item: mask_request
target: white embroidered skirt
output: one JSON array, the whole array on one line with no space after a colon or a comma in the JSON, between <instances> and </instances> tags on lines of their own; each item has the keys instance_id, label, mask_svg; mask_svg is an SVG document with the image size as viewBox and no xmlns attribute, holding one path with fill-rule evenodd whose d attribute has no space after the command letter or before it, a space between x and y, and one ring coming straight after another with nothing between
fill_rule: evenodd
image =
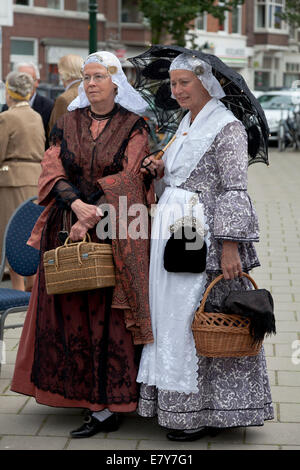
<instances>
[{"instance_id":1,"label":"white embroidered skirt","mask_svg":"<svg viewBox=\"0 0 300 470\"><path fill-rule=\"evenodd\" d=\"M149 286L151 319L154 337L154 343L145 345L142 354L137 381L150 385L154 385L160 389L188 393L197 393L197 381L198 361L191 326L195 312L199 305L204 292L206 281L206 273L195 274L191 273L170 273L165 270L163 264L164 251L167 240L170 236L169 227L182 217L189 214L189 201L196 194L179 188L167 187L158 203L152 227ZM193 214L203 225L206 229L202 204L198 203L193 209ZM206 243L209 247L208 236L205 236Z\"/></svg>"}]
</instances>

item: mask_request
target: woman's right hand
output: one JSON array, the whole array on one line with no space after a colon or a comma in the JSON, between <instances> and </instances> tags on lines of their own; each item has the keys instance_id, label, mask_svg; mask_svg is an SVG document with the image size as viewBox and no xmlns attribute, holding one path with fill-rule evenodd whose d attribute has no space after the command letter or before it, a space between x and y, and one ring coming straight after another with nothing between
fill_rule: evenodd
<instances>
[{"instance_id":1,"label":"woman's right hand","mask_svg":"<svg viewBox=\"0 0 300 470\"><path fill-rule=\"evenodd\" d=\"M88 228L81 223L82 222L77 221L71 228L70 234L69 235L71 240L74 242L78 241L83 239L88 231Z\"/></svg>"},{"instance_id":2,"label":"woman's right hand","mask_svg":"<svg viewBox=\"0 0 300 470\"><path fill-rule=\"evenodd\" d=\"M242 277L243 269L242 271L242 266L238 249L238 242L226 240L224 240L223 243L221 259L221 265L223 274L225 280L234 279L238 277Z\"/></svg>"},{"instance_id":3,"label":"woman's right hand","mask_svg":"<svg viewBox=\"0 0 300 470\"><path fill-rule=\"evenodd\" d=\"M163 176L164 170L164 162L162 159L158 160L156 160L154 156L149 156L151 157L146 158L143 162L144 165L148 165L149 162L151 164L145 168L141 168L141 172L145 174L149 171L146 170L150 170L151 174L156 177L155 171L156 169L157 174L157 178L159 179Z\"/></svg>"},{"instance_id":4,"label":"woman's right hand","mask_svg":"<svg viewBox=\"0 0 300 470\"><path fill-rule=\"evenodd\" d=\"M99 207L85 203L79 199L77 199L71 204L71 208L76 215L79 222L87 228L89 229L94 227L100 220L103 215Z\"/></svg>"}]
</instances>

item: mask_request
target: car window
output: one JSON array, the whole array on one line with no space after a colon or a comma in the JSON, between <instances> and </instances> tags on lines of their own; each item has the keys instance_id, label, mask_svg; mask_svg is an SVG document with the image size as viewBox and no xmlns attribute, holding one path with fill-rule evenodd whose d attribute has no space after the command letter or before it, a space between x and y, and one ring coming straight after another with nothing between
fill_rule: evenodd
<instances>
[{"instance_id":1,"label":"car window","mask_svg":"<svg viewBox=\"0 0 300 470\"><path fill-rule=\"evenodd\" d=\"M263 109L288 109L293 106L292 97L292 95L262 95L258 97L258 101L259 101Z\"/></svg>"}]
</instances>

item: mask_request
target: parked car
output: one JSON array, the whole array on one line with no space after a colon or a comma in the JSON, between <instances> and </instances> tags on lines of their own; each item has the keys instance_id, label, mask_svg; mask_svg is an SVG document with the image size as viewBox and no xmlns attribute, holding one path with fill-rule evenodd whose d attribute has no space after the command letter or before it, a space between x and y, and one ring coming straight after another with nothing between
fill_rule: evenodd
<instances>
[{"instance_id":1,"label":"parked car","mask_svg":"<svg viewBox=\"0 0 300 470\"><path fill-rule=\"evenodd\" d=\"M279 124L281 120L286 120L290 112L292 112L296 107L300 105L300 90L288 89L290 90L270 91L266 92L261 95L257 98L261 105L265 113L266 118L269 126L270 134L269 141L277 141L278 137Z\"/></svg>"}]
</instances>

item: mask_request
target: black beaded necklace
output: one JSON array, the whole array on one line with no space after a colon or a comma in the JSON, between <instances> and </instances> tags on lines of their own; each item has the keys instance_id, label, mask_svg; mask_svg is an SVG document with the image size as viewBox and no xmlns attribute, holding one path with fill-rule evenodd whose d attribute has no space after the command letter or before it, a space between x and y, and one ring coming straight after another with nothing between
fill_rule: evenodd
<instances>
[{"instance_id":1,"label":"black beaded necklace","mask_svg":"<svg viewBox=\"0 0 300 470\"><path fill-rule=\"evenodd\" d=\"M116 104L115 104L113 109L108 113L103 115L95 113L91 109L89 110L92 118L98 121L101 121L110 119L117 113L118 109L118 105Z\"/></svg>"}]
</instances>

